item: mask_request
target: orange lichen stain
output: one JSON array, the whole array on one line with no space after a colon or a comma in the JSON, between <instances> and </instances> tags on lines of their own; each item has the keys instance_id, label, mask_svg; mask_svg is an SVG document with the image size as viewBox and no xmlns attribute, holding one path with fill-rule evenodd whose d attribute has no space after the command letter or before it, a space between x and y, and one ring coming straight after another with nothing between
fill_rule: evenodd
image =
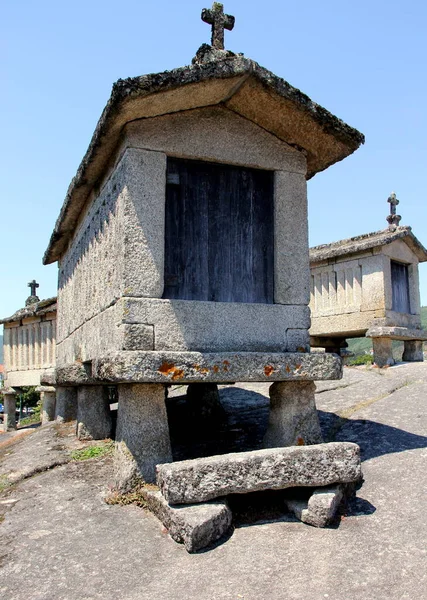
<instances>
[{"instance_id":1,"label":"orange lichen stain","mask_svg":"<svg viewBox=\"0 0 427 600\"><path fill-rule=\"evenodd\" d=\"M200 367L200 365L196 364L194 364L193 367L194 369L202 374L208 374L210 371L210 369L205 367Z\"/></svg>"},{"instance_id":2,"label":"orange lichen stain","mask_svg":"<svg viewBox=\"0 0 427 600\"><path fill-rule=\"evenodd\" d=\"M230 362L228 360L224 360L223 363L224 366L223 369L226 373L229 369L228 367L230 366Z\"/></svg>"},{"instance_id":3,"label":"orange lichen stain","mask_svg":"<svg viewBox=\"0 0 427 600\"><path fill-rule=\"evenodd\" d=\"M291 370L289 366L288 364L285 369L288 374L289 372L290 374Z\"/></svg>"},{"instance_id":4,"label":"orange lichen stain","mask_svg":"<svg viewBox=\"0 0 427 600\"><path fill-rule=\"evenodd\" d=\"M302 437L298 437L297 440L297 444L295 445L300 446L306 445L305 444L304 439Z\"/></svg>"},{"instance_id":5,"label":"orange lichen stain","mask_svg":"<svg viewBox=\"0 0 427 600\"><path fill-rule=\"evenodd\" d=\"M301 353L303 353L307 352L306 348L301 346L297 348L297 351Z\"/></svg>"},{"instance_id":6,"label":"orange lichen stain","mask_svg":"<svg viewBox=\"0 0 427 600\"><path fill-rule=\"evenodd\" d=\"M214 373L218 373L219 369L220 368L216 365L214 365L213 368Z\"/></svg>"},{"instance_id":7,"label":"orange lichen stain","mask_svg":"<svg viewBox=\"0 0 427 600\"><path fill-rule=\"evenodd\" d=\"M172 380L178 380L182 378L184 374L184 371L180 369L176 369L175 367L172 377Z\"/></svg>"},{"instance_id":8,"label":"orange lichen stain","mask_svg":"<svg viewBox=\"0 0 427 600\"><path fill-rule=\"evenodd\" d=\"M160 366L161 367L157 370L161 373L165 375L168 375L174 372L175 370L176 369L174 364L173 363L169 363L165 362Z\"/></svg>"},{"instance_id":9,"label":"orange lichen stain","mask_svg":"<svg viewBox=\"0 0 427 600\"><path fill-rule=\"evenodd\" d=\"M264 368L264 372L267 377L268 377L274 372L274 368L270 365L266 365Z\"/></svg>"},{"instance_id":10,"label":"orange lichen stain","mask_svg":"<svg viewBox=\"0 0 427 600\"><path fill-rule=\"evenodd\" d=\"M295 367L295 372L300 370L302 367L302 365L301 364L297 364Z\"/></svg>"}]
</instances>

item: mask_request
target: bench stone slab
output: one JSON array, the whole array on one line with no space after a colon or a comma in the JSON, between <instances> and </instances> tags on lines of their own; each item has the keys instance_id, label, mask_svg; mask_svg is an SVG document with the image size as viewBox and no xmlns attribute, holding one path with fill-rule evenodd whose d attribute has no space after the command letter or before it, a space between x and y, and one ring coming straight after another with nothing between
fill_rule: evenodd
<instances>
[{"instance_id":1,"label":"bench stone slab","mask_svg":"<svg viewBox=\"0 0 427 600\"><path fill-rule=\"evenodd\" d=\"M163 495L170 504L186 504L203 502L230 494L239 494L270 489L274 490L300 486L313 487L325 486L337 483L350 483L361 479L360 450L358 445L350 442L335 442L306 446L296 446L220 455L172 463L157 465L157 483Z\"/></svg>"},{"instance_id":2,"label":"bench stone slab","mask_svg":"<svg viewBox=\"0 0 427 600\"><path fill-rule=\"evenodd\" d=\"M168 530L171 537L178 543L183 543L188 553L196 552L211 545L223 536L230 529L232 521L232 514L225 501L219 501L188 506L170 506L159 491L145 490L142 493L148 507Z\"/></svg>"}]
</instances>

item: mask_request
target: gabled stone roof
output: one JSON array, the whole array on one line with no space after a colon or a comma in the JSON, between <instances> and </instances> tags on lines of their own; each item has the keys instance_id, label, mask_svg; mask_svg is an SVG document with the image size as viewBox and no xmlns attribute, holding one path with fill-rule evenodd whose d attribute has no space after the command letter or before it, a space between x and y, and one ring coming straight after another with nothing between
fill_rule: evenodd
<instances>
[{"instance_id":1,"label":"gabled stone roof","mask_svg":"<svg viewBox=\"0 0 427 600\"><path fill-rule=\"evenodd\" d=\"M136 119L148 118L201 107L220 104L255 123L305 154L307 159L309 178L352 153L364 142L364 136L320 106L303 93L250 59L224 51L208 52L210 48L205 44L199 51L194 64L158 74L152 74L118 81L113 87L111 96L100 118L85 156L69 188L43 260L45 265L58 260L66 247L91 190L101 178L108 162L119 142L125 124Z\"/></svg>"},{"instance_id":2,"label":"gabled stone roof","mask_svg":"<svg viewBox=\"0 0 427 600\"><path fill-rule=\"evenodd\" d=\"M427 261L427 251L412 232L411 226L401 226L394 229L388 229L338 241L330 244L325 244L310 248L310 264L317 263L327 259L345 255L354 254L373 248L389 244L398 239L402 239L416 255L419 261L423 262Z\"/></svg>"},{"instance_id":3,"label":"gabled stone roof","mask_svg":"<svg viewBox=\"0 0 427 600\"><path fill-rule=\"evenodd\" d=\"M52 312L56 312L57 308L57 297L47 299L36 302L18 310L11 316L0 320L0 324L3 324L13 322L18 322L25 318L32 317L38 317Z\"/></svg>"}]
</instances>

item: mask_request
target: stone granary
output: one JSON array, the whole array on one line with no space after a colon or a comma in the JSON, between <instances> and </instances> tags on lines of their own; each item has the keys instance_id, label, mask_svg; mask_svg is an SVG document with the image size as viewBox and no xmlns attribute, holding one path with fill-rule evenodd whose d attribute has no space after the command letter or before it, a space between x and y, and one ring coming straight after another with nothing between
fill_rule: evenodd
<instances>
[{"instance_id":1,"label":"stone granary","mask_svg":"<svg viewBox=\"0 0 427 600\"><path fill-rule=\"evenodd\" d=\"M26 299L25 307L18 310L10 317L0 320L0 324L4 324L4 336L3 341L4 349L5 379L3 392L5 403L5 414L4 425L6 429L14 428L16 424L15 417L16 397L22 387L31 386L37 386L42 396L44 421L53 419L55 406L55 388L47 386L40 386L41 375L47 371L53 372L55 365L56 319L56 297L41 301L36 294L37 284L34 280L27 285L31 288L31 295Z\"/></svg>"},{"instance_id":2,"label":"stone granary","mask_svg":"<svg viewBox=\"0 0 427 600\"><path fill-rule=\"evenodd\" d=\"M235 24L218 3L203 12L202 18L213 25L212 46L202 45L191 65L167 72L117 81L99 121L88 150L70 186L44 258L45 265L57 261L59 268L56 386L57 402L65 412L77 406L78 434L82 437L107 437L111 431L111 415L104 387L117 385L118 403L116 451L123 481L142 476L147 482L155 481L157 465L173 461L165 403L165 389L172 384L185 384L203 400L208 384L235 382L271 382L271 417L265 447L318 443L321 439L314 398L314 380L340 378L341 360L330 354L309 353L309 273L306 180L355 151L364 140L362 135L252 60L223 49L223 29Z\"/></svg>"},{"instance_id":3,"label":"stone granary","mask_svg":"<svg viewBox=\"0 0 427 600\"><path fill-rule=\"evenodd\" d=\"M394 210L399 201L393 193L389 198L392 213L387 217L388 229L316 247L310 248L311 288L311 302L312 323L310 333L312 346L322 347L331 352L339 352L346 344L344 339L365 336L372 338L375 363L381 367L394 364L392 349L392 340L402 340L404 344L403 361L423 361L422 342L427 339L427 332L423 331L421 326L418 263L427 261L427 251L412 232L411 227L398 225L401 218Z\"/></svg>"}]
</instances>

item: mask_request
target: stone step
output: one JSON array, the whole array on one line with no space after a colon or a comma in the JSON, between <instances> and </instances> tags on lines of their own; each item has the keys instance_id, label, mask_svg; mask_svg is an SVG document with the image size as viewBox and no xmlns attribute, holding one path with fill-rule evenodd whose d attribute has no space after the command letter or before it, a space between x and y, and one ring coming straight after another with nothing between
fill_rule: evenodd
<instances>
[{"instance_id":1,"label":"stone step","mask_svg":"<svg viewBox=\"0 0 427 600\"><path fill-rule=\"evenodd\" d=\"M170 535L176 542L183 543L188 553L196 552L211 545L227 533L231 526L232 520L232 513L224 501L218 501L187 506L170 506L160 491L143 490L143 495L148 507L163 524L167 528Z\"/></svg>"},{"instance_id":2,"label":"stone step","mask_svg":"<svg viewBox=\"0 0 427 600\"><path fill-rule=\"evenodd\" d=\"M203 502L230 494L239 494L270 489L283 489L291 487L318 487L341 483L355 482L361 479L360 449L358 445L350 442L334 442L305 446L294 446L220 455L172 463L157 465L157 483L163 495L170 504L187 504Z\"/></svg>"}]
</instances>

